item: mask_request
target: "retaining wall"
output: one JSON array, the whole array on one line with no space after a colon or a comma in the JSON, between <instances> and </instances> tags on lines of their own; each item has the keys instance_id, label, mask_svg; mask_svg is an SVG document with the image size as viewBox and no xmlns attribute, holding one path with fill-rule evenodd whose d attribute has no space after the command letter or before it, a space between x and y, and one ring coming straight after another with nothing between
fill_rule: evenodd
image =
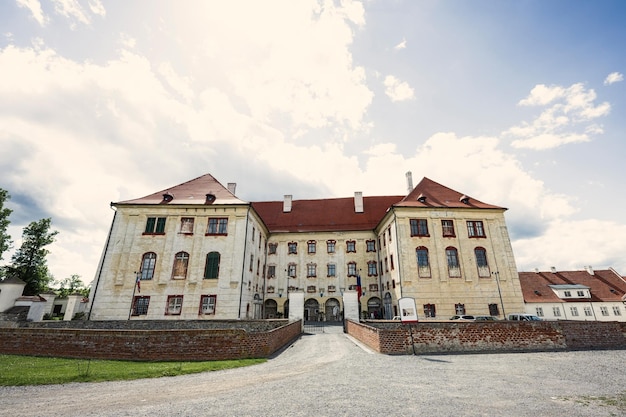
<instances>
[{"instance_id":1,"label":"retaining wall","mask_svg":"<svg viewBox=\"0 0 626 417\"><path fill-rule=\"evenodd\" d=\"M377 352L388 354L414 354L502 352L611 349L626 349L626 323L618 322L583 322L571 321L513 322L509 321L456 323L445 322L422 322L408 326L400 323L380 322L359 323L348 319L346 327L346 332ZM411 336L414 342L411 346Z\"/></svg>"},{"instance_id":2,"label":"retaining wall","mask_svg":"<svg viewBox=\"0 0 626 417\"><path fill-rule=\"evenodd\" d=\"M134 329L76 328L58 328L41 326L17 328L0 328L0 353L41 356L80 358L152 361L186 361L221 360L251 358L267 358L301 335L302 321L296 321L273 329L257 331L231 327L222 324L222 328L188 328L149 330Z\"/></svg>"}]
</instances>

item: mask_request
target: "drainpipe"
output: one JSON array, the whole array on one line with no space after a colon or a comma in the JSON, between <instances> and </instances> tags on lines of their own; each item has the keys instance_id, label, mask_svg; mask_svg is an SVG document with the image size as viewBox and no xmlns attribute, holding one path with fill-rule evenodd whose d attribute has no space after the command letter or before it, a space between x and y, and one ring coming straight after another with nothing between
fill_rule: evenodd
<instances>
[{"instance_id":1,"label":"drainpipe","mask_svg":"<svg viewBox=\"0 0 626 417\"><path fill-rule=\"evenodd\" d=\"M400 285L400 298L404 297L403 296L402 278L402 267L401 269L402 262L400 261L400 257L398 251L399 244L398 239L398 226L396 212L394 207L392 207L392 212L394 217L395 231L395 242L397 258L398 270L398 276L399 278L398 285Z\"/></svg>"},{"instance_id":2,"label":"drainpipe","mask_svg":"<svg viewBox=\"0 0 626 417\"><path fill-rule=\"evenodd\" d=\"M114 217L111 224L101 262L98 269L98 274L96 278L95 286L93 288L93 295L91 298L91 305L89 309L89 312L87 316L87 320L90 320L91 314L94 304L96 295L101 277L102 273L102 269L105 262L105 258L107 253L111 238L113 228L116 220L117 212L111 203L110 207L114 212Z\"/></svg>"}]
</instances>

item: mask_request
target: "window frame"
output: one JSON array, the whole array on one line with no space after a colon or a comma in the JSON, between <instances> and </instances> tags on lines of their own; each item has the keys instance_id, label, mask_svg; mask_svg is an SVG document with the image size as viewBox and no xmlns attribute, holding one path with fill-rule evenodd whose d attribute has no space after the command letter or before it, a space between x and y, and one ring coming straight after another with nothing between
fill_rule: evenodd
<instances>
[{"instance_id":1,"label":"window frame","mask_svg":"<svg viewBox=\"0 0 626 417\"><path fill-rule=\"evenodd\" d=\"M347 263L347 275L348 277L357 276L358 271L357 270L357 265L355 261L351 261Z\"/></svg>"},{"instance_id":2,"label":"window frame","mask_svg":"<svg viewBox=\"0 0 626 417\"><path fill-rule=\"evenodd\" d=\"M366 252L376 252L376 240L372 239L368 240L366 240Z\"/></svg>"},{"instance_id":3,"label":"window frame","mask_svg":"<svg viewBox=\"0 0 626 417\"><path fill-rule=\"evenodd\" d=\"M336 251L336 240L327 240L326 243L327 249L327 253L333 253L333 255Z\"/></svg>"},{"instance_id":4,"label":"window frame","mask_svg":"<svg viewBox=\"0 0 626 417\"><path fill-rule=\"evenodd\" d=\"M181 217L180 222L180 229L179 233L181 234L188 235L193 235L194 231L194 227L195 219L194 217Z\"/></svg>"},{"instance_id":5,"label":"window frame","mask_svg":"<svg viewBox=\"0 0 626 417\"><path fill-rule=\"evenodd\" d=\"M349 253L356 253L356 241L354 240L347 240L346 243L346 252Z\"/></svg>"},{"instance_id":6,"label":"window frame","mask_svg":"<svg viewBox=\"0 0 626 417\"><path fill-rule=\"evenodd\" d=\"M173 266L172 271L171 279L176 280L183 280L187 278L188 273L190 256L188 252L180 251L175 254ZM182 275L176 275L181 269L185 273Z\"/></svg>"},{"instance_id":7,"label":"window frame","mask_svg":"<svg viewBox=\"0 0 626 417\"><path fill-rule=\"evenodd\" d=\"M205 261L205 266L203 275L203 279L218 279L219 277L220 266L221 258L221 254L216 251L212 251L206 254ZM213 275L208 273L214 271L216 272ZM214 275L216 276L209 276Z\"/></svg>"},{"instance_id":8,"label":"window frame","mask_svg":"<svg viewBox=\"0 0 626 417\"><path fill-rule=\"evenodd\" d=\"M228 236L228 217L209 217L207 221L207 228L204 236Z\"/></svg>"},{"instance_id":9,"label":"window frame","mask_svg":"<svg viewBox=\"0 0 626 417\"><path fill-rule=\"evenodd\" d=\"M441 220L442 232L442 236L445 237L456 237L456 235L454 225L454 220L450 219L443 219ZM449 221L449 224L445 224L448 223Z\"/></svg>"},{"instance_id":10,"label":"window frame","mask_svg":"<svg viewBox=\"0 0 626 417\"><path fill-rule=\"evenodd\" d=\"M296 255L297 253L297 242L292 241L287 243L288 249L288 255Z\"/></svg>"},{"instance_id":11,"label":"window frame","mask_svg":"<svg viewBox=\"0 0 626 417\"><path fill-rule=\"evenodd\" d=\"M474 247L474 254L478 275L481 278L490 278L491 276L490 268L488 262L487 254L487 250L483 247Z\"/></svg>"},{"instance_id":12,"label":"window frame","mask_svg":"<svg viewBox=\"0 0 626 417\"><path fill-rule=\"evenodd\" d=\"M327 263L327 277L331 278L335 278L337 275L336 263Z\"/></svg>"},{"instance_id":13,"label":"window frame","mask_svg":"<svg viewBox=\"0 0 626 417\"><path fill-rule=\"evenodd\" d=\"M377 262L374 260L372 260L367 262L368 270L368 276L378 276L377 269Z\"/></svg>"},{"instance_id":14,"label":"window frame","mask_svg":"<svg viewBox=\"0 0 626 417\"><path fill-rule=\"evenodd\" d=\"M310 254L315 254L316 252L316 241L314 240L311 240L307 241L307 253Z\"/></svg>"},{"instance_id":15,"label":"window frame","mask_svg":"<svg viewBox=\"0 0 626 417\"><path fill-rule=\"evenodd\" d=\"M428 219L422 218L414 218L409 220L410 228L410 237L430 237L428 226Z\"/></svg>"},{"instance_id":16,"label":"window frame","mask_svg":"<svg viewBox=\"0 0 626 417\"><path fill-rule=\"evenodd\" d=\"M164 235L165 233L166 221L167 217L163 217L149 216L146 220L146 225L144 230L143 235Z\"/></svg>"},{"instance_id":17,"label":"window frame","mask_svg":"<svg viewBox=\"0 0 626 417\"><path fill-rule=\"evenodd\" d=\"M460 261L458 251L455 247L450 246L445 249L446 260L446 264L448 269L448 276L451 278L460 278L462 277Z\"/></svg>"},{"instance_id":18,"label":"window frame","mask_svg":"<svg viewBox=\"0 0 626 417\"><path fill-rule=\"evenodd\" d=\"M315 263L308 263L307 266L307 278L316 278L317 274L317 264Z\"/></svg>"},{"instance_id":19,"label":"window frame","mask_svg":"<svg viewBox=\"0 0 626 417\"><path fill-rule=\"evenodd\" d=\"M423 246L416 247L416 260L418 273L418 277L423 278L432 278L429 256L429 251L427 247Z\"/></svg>"},{"instance_id":20,"label":"window frame","mask_svg":"<svg viewBox=\"0 0 626 417\"><path fill-rule=\"evenodd\" d=\"M157 256L155 252L145 252L142 256L140 271L141 275L140 276L140 280L152 280L154 277L154 272L155 274ZM154 256L150 258L146 258L151 255Z\"/></svg>"},{"instance_id":21,"label":"window frame","mask_svg":"<svg viewBox=\"0 0 626 417\"><path fill-rule=\"evenodd\" d=\"M483 220L468 220L467 223L468 238L486 238L486 235Z\"/></svg>"},{"instance_id":22,"label":"window frame","mask_svg":"<svg viewBox=\"0 0 626 417\"><path fill-rule=\"evenodd\" d=\"M183 300L184 296L181 294L176 295L168 295L167 298L165 315L181 315L182 313Z\"/></svg>"},{"instance_id":23,"label":"window frame","mask_svg":"<svg viewBox=\"0 0 626 417\"><path fill-rule=\"evenodd\" d=\"M136 316L147 315L148 313L150 300L150 296L135 296L133 300L132 312L132 316ZM140 308L140 303L141 305L141 311Z\"/></svg>"},{"instance_id":24,"label":"window frame","mask_svg":"<svg viewBox=\"0 0 626 417\"><path fill-rule=\"evenodd\" d=\"M215 294L204 294L200 296L199 315L215 315L216 313L216 305L217 295ZM207 313L208 308L203 310L203 306L204 308L206 303L206 306L206 307L213 306L213 311ZM204 301L208 301L205 303ZM212 303L209 301L213 301Z\"/></svg>"}]
</instances>

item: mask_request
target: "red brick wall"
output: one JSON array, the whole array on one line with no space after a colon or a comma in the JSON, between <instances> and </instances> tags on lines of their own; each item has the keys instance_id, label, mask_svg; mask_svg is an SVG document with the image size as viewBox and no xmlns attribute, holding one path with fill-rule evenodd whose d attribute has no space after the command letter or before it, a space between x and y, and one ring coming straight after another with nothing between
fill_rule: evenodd
<instances>
[{"instance_id":1,"label":"red brick wall","mask_svg":"<svg viewBox=\"0 0 626 417\"><path fill-rule=\"evenodd\" d=\"M87 329L33 328L0 328L0 353L43 356L81 358L156 361L182 361L219 360L249 358L266 358L299 336L303 325L298 321L269 331L257 332L247 332L242 329L185 329L163 330L121 330Z\"/></svg>"},{"instance_id":2,"label":"red brick wall","mask_svg":"<svg viewBox=\"0 0 626 417\"><path fill-rule=\"evenodd\" d=\"M348 333L376 351L387 354L412 354L414 349L416 354L456 352L491 352L536 351L591 349L626 349L626 323L614 322L576 322L570 321L548 322L513 322L479 323L446 323L424 322L411 326L392 323L378 325L374 323L359 323L348 321L347 329ZM411 332L414 344L411 346Z\"/></svg>"}]
</instances>

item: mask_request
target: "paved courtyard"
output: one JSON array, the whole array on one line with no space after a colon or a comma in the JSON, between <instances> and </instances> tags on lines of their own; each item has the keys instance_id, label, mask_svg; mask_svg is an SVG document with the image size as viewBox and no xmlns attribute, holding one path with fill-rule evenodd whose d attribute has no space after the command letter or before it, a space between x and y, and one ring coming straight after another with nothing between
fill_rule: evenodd
<instances>
[{"instance_id":1,"label":"paved courtyard","mask_svg":"<svg viewBox=\"0 0 626 417\"><path fill-rule=\"evenodd\" d=\"M611 351L412 356L386 356L372 352L341 332L341 328L330 328L322 334L305 335L267 363L245 368L191 375L131 381L30 387L0 387L0 416L319 416L521 416L625 416L626 410L609 404L626 391L626 351Z\"/></svg>"}]
</instances>

